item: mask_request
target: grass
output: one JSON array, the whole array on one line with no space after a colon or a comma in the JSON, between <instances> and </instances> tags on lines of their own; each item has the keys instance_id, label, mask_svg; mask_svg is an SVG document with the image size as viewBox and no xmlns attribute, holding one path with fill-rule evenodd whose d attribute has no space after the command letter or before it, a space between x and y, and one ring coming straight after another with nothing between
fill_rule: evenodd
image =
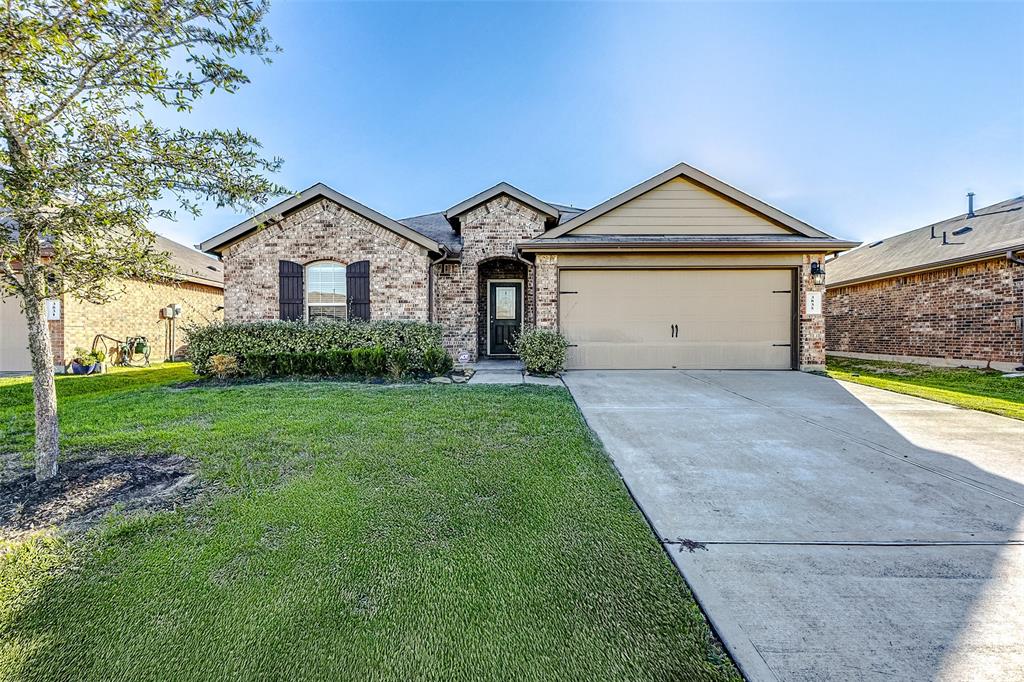
<instances>
[{"instance_id":1,"label":"grass","mask_svg":"<svg viewBox=\"0 0 1024 682\"><path fill-rule=\"evenodd\" d=\"M945 368L912 364L874 361L828 356L827 372L831 377L959 406L993 413L1017 419L1024 419L1024 378L1004 378L999 371L964 368Z\"/></svg>"},{"instance_id":2,"label":"grass","mask_svg":"<svg viewBox=\"0 0 1024 682\"><path fill-rule=\"evenodd\" d=\"M391 386L292 382L176 389L171 384L191 378L186 367L167 365L155 369L58 381L64 450L68 453L181 454L195 459L211 494L193 506L129 519L115 515L87 536L71 539L48 532L0 548L0 679L152 679L581 680L740 679L718 646L688 590L655 539L564 390L545 387ZM31 394L26 382L0 383L0 443L26 453L31 447Z\"/></svg>"}]
</instances>

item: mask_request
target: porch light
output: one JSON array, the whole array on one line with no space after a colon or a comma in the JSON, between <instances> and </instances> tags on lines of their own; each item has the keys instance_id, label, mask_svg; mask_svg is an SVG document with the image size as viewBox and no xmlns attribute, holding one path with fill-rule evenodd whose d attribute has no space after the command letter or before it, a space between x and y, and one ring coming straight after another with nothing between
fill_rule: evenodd
<instances>
[{"instance_id":1,"label":"porch light","mask_svg":"<svg viewBox=\"0 0 1024 682\"><path fill-rule=\"evenodd\" d=\"M817 286L821 286L825 284L825 270L819 262L813 261L811 264L811 272L813 283Z\"/></svg>"}]
</instances>

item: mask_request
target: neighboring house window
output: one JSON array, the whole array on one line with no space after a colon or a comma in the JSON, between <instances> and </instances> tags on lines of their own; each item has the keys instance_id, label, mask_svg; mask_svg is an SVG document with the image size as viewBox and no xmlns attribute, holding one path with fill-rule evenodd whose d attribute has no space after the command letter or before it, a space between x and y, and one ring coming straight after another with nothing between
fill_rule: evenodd
<instances>
[{"instance_id":1,"label":"neighboring house window","mask_svg":"<svg viewBox=\"0 0 1024 682\"><path fill-rule=\"evenodd\" d=\"M335 262L316 262L306 266L306 319L311 322L320 319L346 320L348 316L347 311L347 292L346 267Z\"/></svg>"}]
</instances>

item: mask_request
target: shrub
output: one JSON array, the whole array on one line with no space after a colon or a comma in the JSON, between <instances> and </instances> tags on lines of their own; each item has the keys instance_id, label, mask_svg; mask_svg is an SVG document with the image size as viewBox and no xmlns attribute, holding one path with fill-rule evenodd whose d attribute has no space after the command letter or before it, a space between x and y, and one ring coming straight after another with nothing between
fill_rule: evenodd
<instances>
[{"instance_id":1,"label":"shrub","mask_svg":"<svg viewBox=\"0 0 1024 682\"><path fill-rule=\"evenodd\" d=\"M325 361L326 373L331 376L344 376L352 373L352 351L339 349L327 351Z\"/></svg>"},{"instance_id":2,"label":"shrub","mask_svg":"<svg viewBox=\"0 0 1024 682\"><path fill-rule=\"evenodd\" d=\"M266 378L278 374L277 357L271 354L250 354L243 356L241 365L243 373L259 378Z\"/></svg>"},{"instance_id":3,"label":"shrub","mask_svg":"<svg viewBox=\"0 0 1024 682\"><path fill-rule=\"evenodd\" d=\"M448 373L453 367L453 362L451 357L443 347L439 346L433 346L424 350L423 355L423 369L430 374L439 376Z\"/></svg>"},{"instance_id":4,"label":"shrub","mask_svg":"<svg viewBox=\"0 0 1024 682\"><path fill-rule=\"evenodd\" d=\"M393 379L399 379L410 369L410 354L408 350L403 348L398 348L388 353L387 360L387 371L389 376Z\"/></svg>"},{"instance_id":5,"label":"shrub","mask_svg":"<svg viewBox=\"0 0 1024 682\"><path fill-rule=\"evenodd\" d=\"M425 350L441 346L441 327L436 324L417 322L385 321L320 321L311 323L299 322L266 321L241 323L217 323L205 326L184 325L188 343L187 357L197 375L211 373L210 359L217 354L227 354L239 357L251 357L255 355L278 355L290 353L328 353L335 350L351 350L364 347L382 347L386 353L402 348L409 350L411 369L426 369L423 358Z\"/></svg>"},{"instance_id":6,"label":"shrub","mask_svg":"<svg viewBox=\"0 0 1024 682\"><path fill-rule=\"evenodd\" d=\"M233 355L219 354L211 357L210 362L213 374L220 380L223 380L238 373L239 367L236 359Z\"/></svg>"},{"instance_id":7,"label":"shrub","mask_svg":"<svg viewBox=\"0 0 1024 682\"><path fill-rule=\"evenodd\" d=\"M352 351L352 363L355 371L361 375L368 377L373 377L382 376L386 370L387 360L387 352L383 347L379 346L371 347L357 348Z\"/></svg>"},{"instance_id":8,"label":"shrub","mask_svg":"<svg viewBox=\"0 0 1024 682\"><path fill-rule=\"evenodd\" d=\"M513 345L515 351L519 356L528 372L536 374L552 374L562 370L565 363L565 355L568 344L564 337L554 330L531 328L525 328L516 338Z\"/></svg>"}]
</instances>

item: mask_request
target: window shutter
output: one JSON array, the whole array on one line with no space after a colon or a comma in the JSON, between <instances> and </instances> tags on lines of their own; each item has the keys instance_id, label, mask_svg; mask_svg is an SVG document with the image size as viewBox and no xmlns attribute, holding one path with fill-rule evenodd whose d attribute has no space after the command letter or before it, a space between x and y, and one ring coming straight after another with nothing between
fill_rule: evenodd
<instances>
[{"instance_id":1,"label":"window shutter","mask_svg":"<svg viewBox=\"0 0 1024 682\"><path fill-rule=\"evenodd\" d=\"M370 261L360 261L347 264L346 275L346 280L348 304L348 319L370 320L370 286L369 282L370 268Z\"/></svg>"},{"instance_id":2,"label":"window shutter","mask_svg":"<svg viewBox=\"0 0 1024 682\"><path fill-rule=\"evenodd\" d=\"M282 259L279 263L279 311L281 320L304 320L304 269L300 264Z\"/></svg>"}]
</instances>

